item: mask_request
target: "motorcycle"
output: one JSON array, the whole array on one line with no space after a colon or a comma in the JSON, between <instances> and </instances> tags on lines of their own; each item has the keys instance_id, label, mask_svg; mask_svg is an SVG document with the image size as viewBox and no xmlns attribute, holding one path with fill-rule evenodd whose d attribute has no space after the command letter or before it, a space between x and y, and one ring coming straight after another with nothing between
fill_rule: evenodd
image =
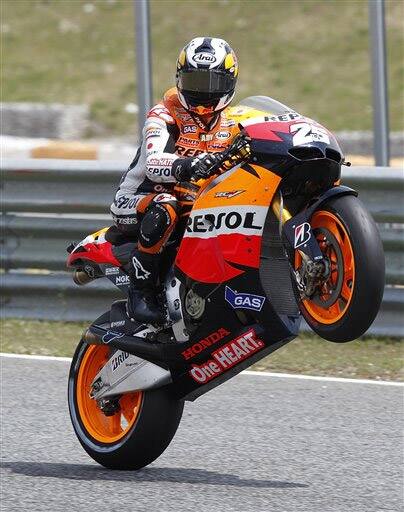
<instances>
[{"instance_id":1,"label":"motorcycle","mask_svg":"<svg viewBox=\"0 0 404 512\"><path fill-rule=\"evenodd\" d=\"M180 422L185 401L192 401L291 341L297 336L302 318L324 340L341 343L356 339L367 331L379 310L384 288L384 254L377 227L353 190L340 184L343 154L334 136L324 127L268 97L250 97L232 111L244 135L220 155L215 174L206 182L176 187L189 211L181 230L165 251L160 270L160 299L168 311L165 325L147 325L131 321L126 314L126 299L118 300L85 331L73 357L68 384L68 401L73 427L82 446L93 459L105 467L117 469L140 469L155 460L171 442ZM70 246L67 265L75 270L74 279L79 285L105 276L125 294L129 285L128 266L134 242L110 238L114 228L105 228ZM245 136L252 150L247 159L245 149Z\"/></svg>"}]
</instances>

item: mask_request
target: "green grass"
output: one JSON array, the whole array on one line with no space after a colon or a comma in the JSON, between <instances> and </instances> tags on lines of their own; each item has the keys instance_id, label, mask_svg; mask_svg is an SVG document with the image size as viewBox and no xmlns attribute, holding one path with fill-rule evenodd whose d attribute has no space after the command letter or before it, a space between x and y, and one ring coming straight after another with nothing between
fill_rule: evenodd
<instances>
[{"instance_id":1,"label":"green grass","mask_svg":"<svg viewBox=\"0 0 404 512\"><path fill-rule=\"evenodd\" d=\"M270 356L256 363L252 368L258 370L317 375L328 375L346 377L396 380L404 378L403 367L403 351L402 340L369 338L345 344L336 344L327 342L313 335L302 335L301 337L282 348ZM66 356L72 355L84 329L89 324L83 323L67 323L8 319L1 322L1 351L15 353Z\"/></svg>"},{"instance_id":2,"label":"green grass","mask_svg":"<svg viewBox=\"0 0 404 512\"><path fill-rule=\"evenodd\" d=\"M367 0L151 0L154 96L156 100L172 85L176 59L180 48L194 36L206 34L226 38L236 50L240 63L239 98L254 94L270 95L317 119L332 129L369 129L372 124ZM136 101L133 1L127 0L1 0L2 56L2 101L34 101L90 104L94 124L100 134L135 134L135 117L124 110L125 104ZM403 32L404 3L400 0L387 0L386 7L391 128L395 130L403 129Z\"/></svg>"}]
</instances>

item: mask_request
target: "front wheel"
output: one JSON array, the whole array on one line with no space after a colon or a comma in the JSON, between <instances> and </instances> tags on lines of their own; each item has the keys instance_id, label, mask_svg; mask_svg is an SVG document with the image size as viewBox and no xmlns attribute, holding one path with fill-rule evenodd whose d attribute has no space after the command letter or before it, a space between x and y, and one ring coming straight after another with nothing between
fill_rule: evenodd
<instances>
[{"instance_id":1,"label":"front wheel","mask_svg":"<svg viewBox=\"0 0 404 512\"><path fill-rule=\"evenodd\" d=\"M331 199L315 211L310 221L316 239L328 265L328 272L325 278L318 283L315 293L300 303L300 308L305 319L309 326L324 339L335 342L346 342L356 339L367 331L378 313L383 294L385 278L385 268L383 246L375 223L360 201L354 196L341 196ZM302 265L300 254L296 250L295 269L302 271Z\"/></svg>"},{"instance_id":2,"label":"front wheel","mask_svg":"<svg viewBox=\"0 0 404 512\"><path fill-rule=\"evenodd\" d=\"M100 408L95 400L90 397L91 382L109 358L109 348L104 345L88 345L81 341L74 355L70 370L68 388L68 399L70 415L75 432L84 449L96 462L110 469L132 470L139 469L149 464L162 454L171 441L181 420L184 402L173 399L165 388L123 394L114 404L114 408L106 415Z\"/></svg>"}]
</instances>

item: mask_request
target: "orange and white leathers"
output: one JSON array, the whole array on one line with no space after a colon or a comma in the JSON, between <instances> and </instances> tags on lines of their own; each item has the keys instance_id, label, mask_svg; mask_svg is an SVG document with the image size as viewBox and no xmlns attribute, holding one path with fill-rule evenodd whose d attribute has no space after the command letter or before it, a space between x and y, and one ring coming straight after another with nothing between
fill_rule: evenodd
<instances>
[{"instance_id":1,"label":"orange and white leathers","mask_svg":"<svg viewBox=\"0 0 404 512\"><path fill-rule=\"evenodd\" d=\"M234 137L239 131L237 124L227 113L227 109L223 111L207 127L199 117L190 115L179 102L176 88L172 88L165 93L163 100L150 110L144 127L141 145L127 172L123 176L111 208L112 215L117 226L124 232L135 232L138 228L139 217L138 213L142 214L152 198L146 196L153 194L160 195L164 194L164 199L168 200L173 191L176 181L172 171L172 164L176 159L195 156L205 153L213 153L223 151L232 141Z\"/></svg>"}]
</instances>

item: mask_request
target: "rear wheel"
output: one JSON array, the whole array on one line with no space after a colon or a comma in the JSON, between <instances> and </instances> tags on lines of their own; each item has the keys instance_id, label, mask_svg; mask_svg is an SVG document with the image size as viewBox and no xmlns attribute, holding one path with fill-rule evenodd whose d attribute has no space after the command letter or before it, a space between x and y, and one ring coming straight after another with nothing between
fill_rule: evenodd
<instances>
[{"instance_id":1,"label":"rear wheel","mask_svg":"<svg viewBox=\"0 0 404 512\"><path fill-rule=\"evenodd\" d=\"M99 345L90 345L80 342L72 361L69 378L68 397L70 414L74 429L82 446L91 457L103 466L114 469L139 469L147 465L161 455L172 439L180 423L184 402L173 399L165 388L123 394L112 402L107 416L101 409L95 400L90 397L91 382L109 358L109 347Z\"/></svg>"},{"instance_id":2,"label":"rear wheel","mask_svg":"<svg viewBox=\"0 0 404 512\"><path fill-rule=\"evenodd\" d=\"M379 309L384 289L384 255L381 240L375 223L360 201L354 196L339 196L322 205L320 210L315 211L310 221L312 228L328 266L326 277L319 282L314 293L300 304L300 308L306 321L314 331L327 340L337 342L346 342L357 338L366 332L372 323ZM295 268L302 271L302 258L296 250Z\"/></svg>"}]
</instances>

